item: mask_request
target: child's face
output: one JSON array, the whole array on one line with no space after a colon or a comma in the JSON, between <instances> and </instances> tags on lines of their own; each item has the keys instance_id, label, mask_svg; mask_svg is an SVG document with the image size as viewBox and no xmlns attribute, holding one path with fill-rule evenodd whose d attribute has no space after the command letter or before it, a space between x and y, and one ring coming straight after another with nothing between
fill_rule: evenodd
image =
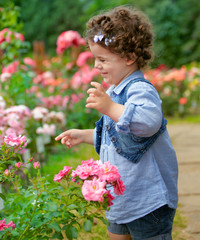
<instances>
[{"instance_id":1,"label":"child's face","mask_svg":"<svg viewBox=\"0 0 200 240\"><path fill-rule=\"evenodd\" d=\"M119 85L124 79L134 71L136 67L133 60L127 60L115 54L95 43L91 42L90 41L89 46L91 51L95 58L95 68L97 68L103 78L104 82L111 85L115 84L115 86Z\"/></svg>"}]
</instances>

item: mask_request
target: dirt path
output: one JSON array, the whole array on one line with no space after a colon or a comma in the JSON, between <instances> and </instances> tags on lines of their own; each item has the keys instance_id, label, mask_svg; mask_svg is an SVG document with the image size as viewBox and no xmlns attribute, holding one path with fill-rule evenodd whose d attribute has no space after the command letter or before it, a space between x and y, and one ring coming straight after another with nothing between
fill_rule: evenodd
<instances>
[{"instance_id":1,"label":"dirt path","mask_svg":"<svg viewBox=\"0 0 200 240\"><path fill-rule=\"evenodd\" d=\"M200 124L176 124L174 125L168 125L168 130L177 154L178 161L179 167L179 179L178 183L179 191L179 203L182 204L180 208L187 220L187 226L183 233L185 237L185 240L200 240Z\"/></svg>"}]
</instances>

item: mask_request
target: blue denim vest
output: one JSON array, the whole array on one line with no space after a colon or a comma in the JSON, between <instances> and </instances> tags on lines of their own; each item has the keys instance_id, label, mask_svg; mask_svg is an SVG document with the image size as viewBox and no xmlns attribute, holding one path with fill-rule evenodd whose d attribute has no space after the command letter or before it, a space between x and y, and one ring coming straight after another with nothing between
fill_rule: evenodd
<instances>
[{"instance_id":1,"label":"blue denim vest","mask_svg":"<svg viewBox=\"0 0 200 240\"><path fill-rule=\"evenodd\" d=\"M156 140L162 132L163 133L166 129L167 121L168 120L164 119L164 114L163 116L162 123L160 128L157 133L156 133L150 137L141 137L137 136L132 133L125 133L117 132L115 126L116 122L107 116L108 120L105 126L105 129L108 133L109 137L115 148L117 153L121 155L129 160L134 162L135 163L139 162L139 161L143 155L151 146ZM130 85L135 83L136 82L140 81L145 82L152 85L151 83L143 78L138 78L130 81L120 94L116 96L113 100L114 101L120 104L124 105L127 100L127 92ZM101 141L102 129L103 127L104 115L103 115L100 120L96 122L96 138L95 149L98 154L100 153Z\"/></svg>"}]
</instances>

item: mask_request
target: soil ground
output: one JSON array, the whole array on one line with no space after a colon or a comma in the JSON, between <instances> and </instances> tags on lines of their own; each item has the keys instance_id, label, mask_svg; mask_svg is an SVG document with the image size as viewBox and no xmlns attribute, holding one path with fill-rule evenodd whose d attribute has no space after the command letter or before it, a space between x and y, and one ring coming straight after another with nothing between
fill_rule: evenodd
<instances>
[{"instance_id":1,"label":"soil ground","mask_svg":"<svg viewBox=\"0 0 200 240\"><path fill-rule=\"evenodd\" d=\"M168 125L168 129L172 142L177 154L179 169L179 178L178 182L179 194L179 201L181 213L185 216L187 223L187 227L184 229L182 235L184 240L200 240L200 124L175 124L173 125Z\"/></svg>"}]
</instances>

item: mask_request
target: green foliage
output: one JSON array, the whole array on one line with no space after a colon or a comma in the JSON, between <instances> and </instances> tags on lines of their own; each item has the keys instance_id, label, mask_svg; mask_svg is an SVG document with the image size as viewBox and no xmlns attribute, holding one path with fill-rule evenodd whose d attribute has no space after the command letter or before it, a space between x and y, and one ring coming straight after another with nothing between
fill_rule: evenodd
<instances>
[{"instance_id":1,"label":"green foliage","mask_svg":"<svg viewBox=\"0 0 200 240\"><path fill-rule=\"evenodd\" d=\"M83 23L79 20L79 16L83 15L83 2L79 0L75 2L72 0L68 1L62 0L29 0L25 1L20 1L19 6L23 12L22 19L24 23L24 30L26 39L31 42L36 41L45 41L46 50L50 53L55 54L56 42L57 37L61 32L69 30L75 30L81 32L82 27Z\"/></svg>"},{"instance_id":2,"label":"green foliage","mask_svg":"<svg viewBox=\"0 0 200 240\"><path fill-rule=\"evenodd\" d=\"M199 12L200 2L195 0L192 2L187 0L185 1L180 0L176 1L165 0L163 1L156 1L154 5L147 8L146 12L152 21L155 33L155 49L156 57L155 55L154 67L161 63L168 65L170 67L179 67L182 65L192 61L200 61L200 50L198 42L199 42L199 23Z\"/></svg>"},{"instance_id":3,"label":"green foliage","mask_svg":"<svg viewBox=\"0 0 200 240\"><path fill-rule=\"evenodd\" d=\"M33 109L39 102L39 100L33 95L35 94L27 93L27 91L32 85L32 77L30 72L26 72L21 69L18 69L20 70L15 73L14 73L9 81L9 85L8 83L2 83L2 91L6 91L6 94L3 94L6 101L7 103L8 101L9 105L26 105L28 108Z\"/></svg>"},{"instance_id":4,"label":"green foliage","mask_svg":"<svg viewBox=\"0 0 200 240\"><path fill-rule=\"evenodd\" d=\"M15 225L14 229L9 228L1 229L0 234L0 239L5 240L14 238L17 240L24 240L28 239L32 240L45 239L63 239L64 234L69 239L77 239L79 230L84 228L86 232L91 232L95 218L105 223L105 220L101 211L107 209L107 201L103 202L104 203L86 201L81 192L81 187L82 183L78 184L71 181L68 174L63 178L60 184L48 181L46 177L42 176L39 168L34 170L31 164L31 158L28 162L28 166L22 165L19 168L15 166L15 162L18 161L16 148L10 147L6 145L2 145L0 155L4 159L13 166L10 169L8 174L1 172L1 176L6 174L6 186L4 189L4 194L0 194L0 198L4 199L4 208L0 213L0 219L6 219L6 223L12 221ZM11 163L8 151L15 157L15 161ZM25 179L29 179L27 183L25 183ZM8 166L3 166L4 169Z\"/></svg>"},{"instance_id":5,"label":"green foliage","mask_svg":"<svg viewBox=\"0 0 200 240\"><path fill-rule=\"evenodd\" d=\"M1 62L0 71L2 66L2 65L6 65L12 62L17 59L21 59L23 54L27 53L29 51L30 45L29 43L25 41L21 41L20 39L15 39L14 33L16 32L20 32L21 33L23 28L23 24L20 17L20 8L16 6L8 1L8 2L4 3L4 7L0 11L0 31L6 28L10 30L12 33L11 37L10 35L11 41L9 42L5 41L0 44L0 52ZM4 38L9 33L5 33L5 34Z\"/></svg>"},{"instance_id":6,"label":"green foliage","mask_svg":"<svg viewBox=\"0 0 200 240\"><path fill-rule=\"evenodd\" d=\"M68 30L74 30L79 32L83 35L86 26L86 22L93 16L104 10L107 10L116 6L128 4L144 11L150 18L153 24L155 33L155 48L156 56L153 67L155 67L161 63L163 63L171 67L179 67L182 65L192 61L200 61L200 47L199 43L200 37L200 32L199 28L200 20L199 14L200 4L199 0L178 0L174 1L170 0L157 1L149 0L140 0L142 1L130 0L105 1L97 0L79 0L75 2L72 0L68 1L62 0L31 0L23 1L13 0L5 1L1 0L2 6L8 6L9 3L18 10L18 11L13 14L2 13L7 21L2 21L1 24L3 24L2 28L11 26L16 29L21 30L15 27L16 18L22 19L24 25L23 30L25 33L25 37L27 40L32 42L40 40L45 42L47 52L53 54L55 53L55 44L57 36L62 32ZM19 14L19 9L20 9L23 14ZM5 27L5 22L7 23Z\"/></svg>"},{"instance_id":7,"label":"green foliage","mask_svg":"<svg viewBox=\"0 0 200 240\"><path fill-rule=\"evenodd\" d=\"M9 1L3 1L3 3L2 4L2 0L0 2L0 3L3 7L0 11L0 20L1 18L0 25L0 30L4 29L5 28L9 28L9 29L17 31L22 32L23 26L23 24L20 18L21 14L20 9L19 7L14 5L15 4Z\"/></svg>"}]
</instances>

